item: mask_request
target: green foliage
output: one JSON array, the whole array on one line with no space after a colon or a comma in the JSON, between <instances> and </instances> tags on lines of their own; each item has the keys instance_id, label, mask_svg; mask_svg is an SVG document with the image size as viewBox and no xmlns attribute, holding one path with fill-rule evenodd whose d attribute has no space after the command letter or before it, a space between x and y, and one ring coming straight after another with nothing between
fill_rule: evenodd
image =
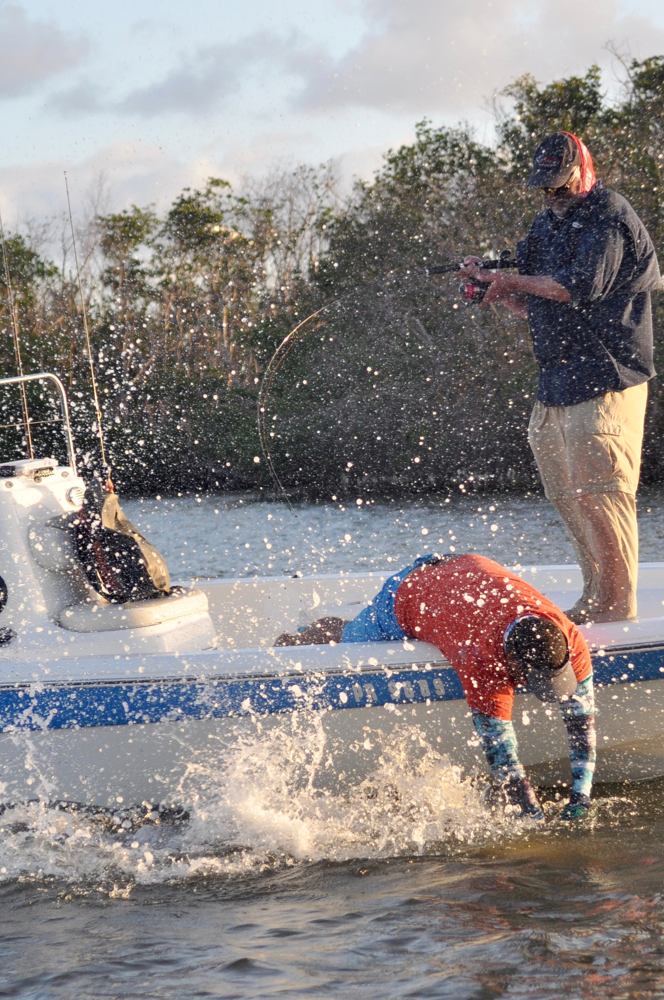
<instances>
[{"instance_id":1,"label":"green foliage","mask_svg":"<svg viewBox=\"0 0 664 1000\"><path fill-rule=\"evenodd\" d=\"M513 112L499 126L500 147L510 152L514 164L529 168L532 149L542 136L553 131L563 130L573 132L582 136L589 146L595 147L594 138L607 113L602 92L600 68L592 65L584 77L574 76L540 87L533 76L528 74L521 76L504 90L504 96L513 101Z\"/></svg>"},{"instance_id":2,"label":"green foliage","mask_svg":"<svg viewBox=\"0 0 664 1000\"><path fill-rule=\"evenodd\" d=\"M196 191L186 188L176 200L168 213L163 226L163 231L176 247L196 255L206 252L215 245L221 231L225 229L225 219L229 206L231 188L229 183L212 177L202 191Z\"/></svg>"},{"instance_id":3,"label":"green foliage","mask_svg":"<svg viewBox=\"0 0 664 1000\"><path fill-rule=\"evenodd\" d=\"M165 368L152 374L140 390L140 407L136 405L137 400L127 402L110 426L110 454L116 480L124 493L153 492L176 492L181 489L200 490L246 489L261 483L261 477L254 459L259 453L254 399L245 392L225 385L220 373L212 371L194 380L182 371Z\"/></svg>"},{"instance_id":4,"label":"green foliage","mask_svg":"<svg viewBox=\"0 0 664 1000\"><path fill-rule=\"evenodd\" d=\"M14 376L18 369L16 338L23 370L39 370L50 364L53 357L60 359L63 353L62 328L47 332L45 320L52 284L58 278L58 269L35 250L24 236L16 233L5 235L4 240L2 265L0 269L0 329L2 333L0 344L0 370Z\"/></svg>"},{"instance_id":5,"label":"green foliage","mask_svg":"<svg viewBox=\"0 0 664 1000\"><path fill-rule=\"evenodd\" d=\"M96 221L100 249L105 259L107 265L102 272L101 278L102 284L113 293L123 297L131 296L134 300L148 297L148 272L142 252L145 248L149 247L156 233L159 219L153 209L133 206L128 210L104 216L97 216Z\"/></svg>"},{"instance_id":6,"label":"green foliage","mask_svg":"<svg viewBox=\"0 0 664 1000\"><path fill-rule=\"evenodd\" d=\"M524 184L535 144L547 132L564 128L580 135L591 149L600 177L630 198L659 247L663 243L664 56L626 64L623 96L610 105L605 98L598 68L542 86L531 76L519 77L503 92L495 147L480 143L469 128L446 128L425 119L416 124L413 141L386 153L372 180L361 181L342 199L332 164L277 171L237 193L228 181L211 177L199 189L184 188L165 213L138 206L96 218L87 235L90 249L83 267L84 296L111 463L123 492L268 487L266 464L260 457L255 406L265 370L271 373L264 417L271 458L285 486L297 494L313 496L407 493L478 488L530 489L538 482L525 436L536 376L526 325L501 313L460 306L454 276L427 277L427 265L514 248L540 204ZM5 241L26 369L52 369L67 381L83 464L94 465L98 451L77 274L54 267L24 235L11 234ZM650 484L663 480L664 392L653 382L644 453L643 480ZM6 285L0 304L2 370L16 370ZM4 432L1 446L21 445L21 429ZM38 395L30 405L47 419L52 403ZM654 299L656 329L662 329L664 302ZM293 331L278 365L270 366L275 350ZM664 366L661 336L656 345L658 367ZM17 401L1 406L21 418ZM47 437L44 447L61 447Z\"/></svg>"},{"instance_id":7,"label":"green foliage","mask_svg":"<svg viewBox=\"0 0 664 1000\"><path fill-rule=\"evenodd\" d=\"M33 291L39 282L54 275L56 271L55 266L41 258L39 254L29 246L25 238L18 234L12 234L5 237L3 257L6 257L7 269L3 265L0 275L0 289L4 298L7 291L7 271L15 294L18 298Z\"/></svg>"},{"instance_id":8,"label":"green foliage","mask_svg":"<svg viewBox=\"0 0 664 1000\"><path fill-rule=\"evenodd\" d=\"M496 176L495 153L475 142L469 130L434 128L427 119L415 125L416 137L414 144L387 153L384 164L372 183L360 182L356 184L353 197L347 209L333 217L327 226L328 249L320 265L319 282L325 288L354 287L359 277L373 279L385 274L386 270L402 271L409 267L421 268L437 256L458 256L477 230L476 199L479 186L491 186Z\"/></svg>"}]
</instances>

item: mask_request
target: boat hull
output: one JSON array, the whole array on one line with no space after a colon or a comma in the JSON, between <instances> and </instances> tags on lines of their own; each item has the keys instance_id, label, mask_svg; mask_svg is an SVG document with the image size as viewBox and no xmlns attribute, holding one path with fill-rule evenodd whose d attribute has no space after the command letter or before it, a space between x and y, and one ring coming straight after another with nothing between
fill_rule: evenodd
<instances>
[{"instance_id":1,"label":"boat hull","mask_svg":"<svg viewBox=\"0 0 664 1000\"><path fill-rule=\"evenodd\" d=\"M204 800L227 794L229 775L241 761L259 757L277 739L284 755L299 759L296 782L339 792L379 776L384 758L399 744L405 765L414 767L427 749L468 774L483 774L485 769L465 701L453 671L443 663L404 664L396 662L405 652L395 645L392 664L345 664L342 672L325 662L333 649L307 650L323 660L293 669L283 651L280 671L252 675L212 676L209 663L206 676L64 682L52 685L4 685L0 691L2 801L69 801L113 809L145 802L189 808ZM644 780L664 775L664 680L664 648L595 656L599 741L596 780L602 782ZM514 715L522 761L536 781L548 785L570 780L565 731L556 710L525 694L517 696Z\"/></svg>"}]
</instances>

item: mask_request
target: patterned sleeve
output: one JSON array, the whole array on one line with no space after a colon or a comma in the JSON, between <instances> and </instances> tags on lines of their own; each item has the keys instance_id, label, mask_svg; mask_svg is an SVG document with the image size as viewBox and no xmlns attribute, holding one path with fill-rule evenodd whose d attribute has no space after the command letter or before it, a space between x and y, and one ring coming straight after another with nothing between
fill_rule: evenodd
<instances>
[{"instance_id":1,"label":"patterned sleeve","mask_svg":"<svg viewBox=\"0 0 664 1000\"><path fill-rule=\"evenodd\" d=\"M591 676L578 684L574 695L569 699L560 703L559 709L567 731L570 762L572 775L571 802L588 801L591 793L596 757L596 740L594 694L593 680Z\"/></svg>"},{"instance_id":2,"label":"patterned sleeve","mask_svg":"<svg viewBox=\"0 0 664 1000\"><path fill-rule=\"evenodd\" d=\"M519 760L517 738L512 722L474 711L472 714L474 727L480 738L494 785L504 792L509 802L519 807L523 814L538 819L544 819L543 810Z\"/></svg>"},{"instance_id":3,"label":"patterned sleeve","mask_svg":"<svg viewBox=\"0 0 664 1000\"><path fill-rule=\"evenodd\" d=\"M543 812L518 757L518 747L516 735L512 722L473 711L473 724L480 738L494 784L503 789L509 801L519 806L524 814L543 819ZM592 676L578 684L573 696L559 704L559 709L566 728L572 777L572 786L568 808L587 809L589 805L596 758L596 743L593 682Z\"/></svg>"}]
</instances>

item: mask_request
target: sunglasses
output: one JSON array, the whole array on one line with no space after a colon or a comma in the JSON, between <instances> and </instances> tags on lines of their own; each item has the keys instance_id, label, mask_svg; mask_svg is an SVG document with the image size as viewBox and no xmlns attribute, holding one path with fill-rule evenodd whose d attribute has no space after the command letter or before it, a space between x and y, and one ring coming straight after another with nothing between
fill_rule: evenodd
<instances>
[{"instance_id":1,"label":"sunglasses","mask_svg":"<svg viewBox=\"0 0 664 1000\"><path fill-rule=\"evenodd\" d=\"M540 190L548 197L565 197L571 193L572 185L569 183L559 187L544 187Z\"/></svg>"}]
</instances>

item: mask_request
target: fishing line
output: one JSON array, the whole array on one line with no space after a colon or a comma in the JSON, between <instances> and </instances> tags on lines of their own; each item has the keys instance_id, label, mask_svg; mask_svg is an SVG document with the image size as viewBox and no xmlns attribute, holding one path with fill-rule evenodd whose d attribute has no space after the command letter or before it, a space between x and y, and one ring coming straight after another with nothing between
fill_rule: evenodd
<instances>
[{"instance_id":1,"label":"fishing line","mask_svg":"<svg viewBox=\"0 0 664 1000\"><path fill-rule=\"evenodd\" d=\"M388 272L383 279L369 283L338 296L316 309L296 325L279 344L270 359L264 373L259 390L257 404L257 426L261 451L271 476L278 489L291 510L293 510L289 495L275 467L270 448L269 439L270 435L266 425L269 399L275 379L294 347L306 337L319 329L318 325L307 326L314 320L333 308L360 294L368 288L376 287L379 293L384 291L389 287L388 282L403 277L413 277L414 271L409 269L402 272ZM460 265L454 264L455 269Z\"/></svg>"},{"instance_id":2,"label":"fishing line","mask_svg":"<svg viewBox=\"0 0 664 1000\"><path fill-rule=\"evenodd\" d=\"M14 349L18 376L23 379L24 375L20 344L20 334L14 294L11 278L2 216L0 212L0 238L2 249L3 266L10 314ZM19 382L22 404L24 426L30 460L34 458L34 451L32 439L26 386L24 382Z\"/></svg>"},{"instance_id":3,"label":"fishing line","mask_svg":"<svg viewBox=\"0 0 664 1000\"><path fill-rule=\"evenodd\" d=\"M303 319L287 334L274 351L266 368L260 385L257 402L257 427L261 451L273 481L292 514L297 517L298 513L294 507L284 484L276 469L270 447L270 433L267 428L269 398L277 375L282 368L295 346L311 334L320 330L320 325L314 321L341 304L360 294L373 286L377 286L378 294L386 292L389 281L403 276L412 277L414 272L410 269L403 272L389 272L378 282L370 283L338 296L316 309ZM309 539L310 548L322 559L327 557Z\"/></svg>"},{"instance_id":4,"label":"fishing line","mask_svg":"<svg viewBox=\"0 0 664 1000\"><path fill-rule=\"evenodd\" d=\"M64 176L68 211L79 294L81 305L81 311L88 358L98 437L103 470L108 482L111 482L111 470L106 457L106 453L103 428L103 418L99 398L91 340L84 294L83 289L75 235L73 221L67 172L64 170Z\"/></svg>"},{"instance_id":5,"label":"fishing line","mask_svg":"<svg viewBox=\"0 0 664 1000\"><path fill-rule=\"evenodd\" d=\"M276 470L272 457L269 445L269 434L266 429L267 407L269 396L273 386L274 380L296 343L304 337L315 330L315 326L308 330L303 330L308 323L354 293L347 293L334 299L315 310L296 325L279 344L272 356L266 368L259 390L257 405L257 426L261 451L273 480L292 513L296 513L288 493Z\"/></svg>"},{"instance_id":6,"label":"fishing line","mask_svg":"<svg viewBox=\"0 0 664 1000\"><path fill-rule=\"evenodd\" d=\"M387 282L397 283L400 278L413 278L423 273L428 277L458 272L463 265L462 258L439 265L427 266L420 269L409 268L401 272L389 271L380 279L338 296L314 311L298 323L279 344L269 361L259 388L257 422L261 450L269 471L278 490L292 509L289 496L275 468L270 449L266 425L267 403L275 378L294 346L307 335L316 330L316 326L306 329L310 322L330 309L373 286L384 292L389 286ZM497 257L480 259L480 267L491 270L518 267L512 251L503 249ZM466 304L481 302L482 295L476 293L485 287L466 278L460 290ZM428 347L421 332L415 336ZM468 294L469 283L473 288L472 296ZM406 319L412 318L407 311Z\"/></svg>"},{"instance_id":7,"label":"fishing line","mask_svg":"<svg viewBox=\"0 0 664 1000\"><path fill-rule=\"evenodd\" d=\"M347 293L334 299L315 310L296 325L279 344L269 361L260 385L257 403L257 426L261 451L273 480L284 499L292 515L298 518L298 513L291 502L290 497L277 472L273 461L269 445L269 434L266 429L267 405L270 393L276 376L293 348L304 336L318 327L305 330L306 325L335 305L347 298L354 293ZM326 559L325 554L309 538L308 542L312 551L319 556L321 563Z\"/></svg>"}]
</instances>

